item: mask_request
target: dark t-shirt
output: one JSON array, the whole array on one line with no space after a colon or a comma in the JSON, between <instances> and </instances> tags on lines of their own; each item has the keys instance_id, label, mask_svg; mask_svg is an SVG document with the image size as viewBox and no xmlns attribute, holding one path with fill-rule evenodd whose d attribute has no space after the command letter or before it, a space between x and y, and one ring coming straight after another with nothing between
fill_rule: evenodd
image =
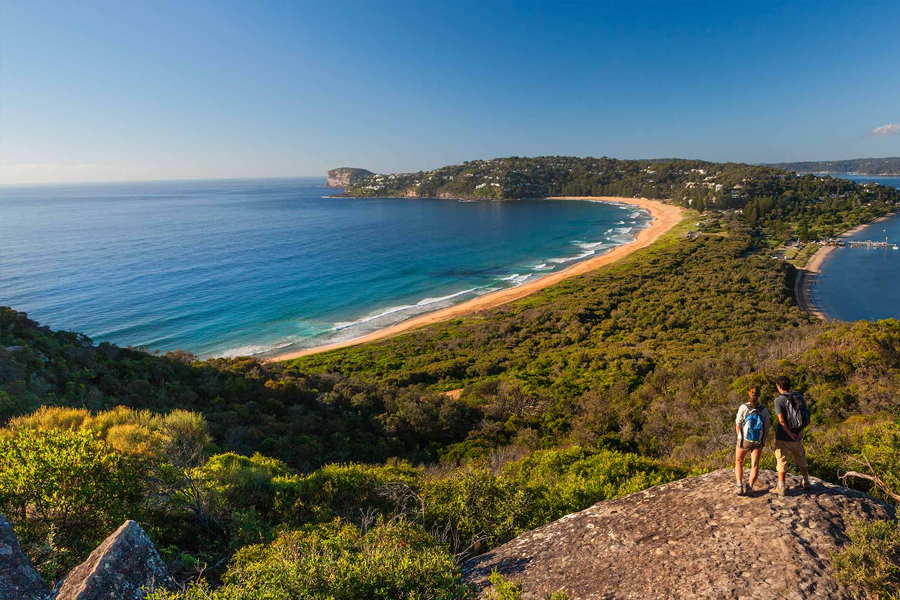
<instances>
[{"instance_id":1,"label":"dark t-shirt","mask_svg":"<svg viewBox=\"0 0 900 600\"><path fill-rule=\"evenodd\" d=\"M787 408L788 400L786 396L783 394L777 397L774 404L775 415L787 415ZM775 439L783 441L795 441L782 427L780 421L776 419L776 424Z\"/></svg>"}]
</instances>

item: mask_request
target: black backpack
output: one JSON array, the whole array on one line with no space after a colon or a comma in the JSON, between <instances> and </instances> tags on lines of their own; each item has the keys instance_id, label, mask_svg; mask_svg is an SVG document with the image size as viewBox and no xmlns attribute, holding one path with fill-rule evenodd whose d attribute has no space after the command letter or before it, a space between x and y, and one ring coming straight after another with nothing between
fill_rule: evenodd
<instances>
[{"instance_id":1,"label":"black backpack","mask_svg":"<svg viewBox=\"0 0 900 600\"><path fill-rule=\"evenodd\" d=\"M800 432L808 426L810 419L810 413L808 407L802 394L795 392L788 392L782 395L786 399L785 406L786 407L784 417L789 430L795 434Z\"/></svg>"}]
</instances>

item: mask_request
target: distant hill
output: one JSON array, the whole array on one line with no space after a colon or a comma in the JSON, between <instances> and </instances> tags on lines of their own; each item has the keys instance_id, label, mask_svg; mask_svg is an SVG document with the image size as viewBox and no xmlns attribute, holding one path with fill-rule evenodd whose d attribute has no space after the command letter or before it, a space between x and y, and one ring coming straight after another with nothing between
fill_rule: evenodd
<instances>
[{"instance_id":1,"label":"distant hill","mask_svg":"<svg viewBox=\"0 0 900 600\"><path fill-rule=\"evenodd\" d=\"M666 199L702 212L707 209L741 209L752 203L751 224L756 225L756 216L769 213L780 218L796 210L799 197L821 203L834 198L849 199L852 195L864 195L866 203L897 195L895 190L881 190L883 186L861 187L844 180L796 174L773 166L677 159L651 160L621 160L610 158L545 156L541 157L511 157L471 161L413 173L379 174L357 180L345 188L344 195L350 197L391 197L499 200L561 196L610 196ZM863 201L861 196L850 204Z\"/></svg>"},{"instance_id":2,"label":"distant hill","mask_svg":"<svg viewBox=\"0 0 900 600\"><path fill-rule=\"evenodd\" d=\"M342 167L328 170L326 187L346 187L353 184L358 181L376 175L372 172L361 168Z\"/></svg>"},{"instance_id":3,"label":"distant hill","mask_svg":"<svg viewBox=\"0 0 900 600\"><path fill-rule=\"evenodd\" d=\"M380 174L358 180L346 188L346 195L356 197L432 197L489 200L531 198L566 195L616 196L658 198L694 198L712 201L714 196L720 199L734 187L748 182L790 178L790 174L772 167L731 163L714 163L698 160L667 159L661 160L621 160L610 158L545 156L541 157L511 157L471 161L415 173Z\"/></svg>"},{"instance_id":4,"label":"distant hill","mask_svg":"<svg viewBox=\"0 0 900 600\"><path fill-rule=\"evenodd\" d=\"M900 157L887 157L885 158L864 158L835 161L815 161L769 164L771 166L799 173L851 174L881 176L900 176Z\"/></svg>"}]
</instances>

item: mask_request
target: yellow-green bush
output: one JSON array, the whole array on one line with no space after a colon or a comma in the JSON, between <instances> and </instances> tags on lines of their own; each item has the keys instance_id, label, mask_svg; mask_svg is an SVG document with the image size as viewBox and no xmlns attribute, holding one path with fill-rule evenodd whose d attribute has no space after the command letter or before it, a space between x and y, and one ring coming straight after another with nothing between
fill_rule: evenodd
<instances>
[{"instance_id":1,"label":"yellow-green bush","mask_svg":"<svg viewBox=\"0 0 900 600\"><path fill-rule=\"evenodd\" d=\"M237 552L229 566L222 585L213 591L203 583L191 585L184 593L158 593L153 600L255 600L263 597L267 600L357 600L363 598L375 600L461 600L471 597L470 588L463 583L452 555L421 528L404 521L381 523L366 532L338 520L324 525L307 527L283 534L271 544L249 546Z\"/></svg>"},{"instance_id":2,"label":"yellow-green bush","mask_svg":"<svg viewBox=\"0 0 900 600\"><path fill-rule=\"evenodd\" d=\"M89 430L38 430L25 428L0 438L0 510L14 526L26 551L44 575L52 579L84 558L89 551L127 518L140 519L142 515L143 481L146 472L140 462L120 454Z\"/></svg>"}]
</instances>

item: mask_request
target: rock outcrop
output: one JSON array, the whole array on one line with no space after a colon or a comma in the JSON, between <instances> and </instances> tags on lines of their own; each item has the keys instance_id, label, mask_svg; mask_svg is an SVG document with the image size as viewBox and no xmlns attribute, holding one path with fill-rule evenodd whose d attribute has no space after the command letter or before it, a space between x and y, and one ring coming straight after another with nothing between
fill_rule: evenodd
<instances>
[{"instance_id":1,"label":"rock outcrop","mask_svg":"<svg viewBox=\"0 0 900 600\"><path fill-rule=\"evenodd\" d=\"M43 600L49 592L48 587L34 568L32 564L21 548L12 525L6 520L4 516L0 514L0 600Z\"/></svg>"},{"instance_id":2,"label":"rock outcrop","mask_svg":"<svg viewBox=\"0 0 900 600\"><path fill-rule=\"evenodd\" d=\"M866 495L815 479L809 492L791 488L783 498L768 491L776 482L775 472L763 471L751 497L733 495L733 470L726 469L664 485L595 505L529 532L488 553L467 561L463 566L464 577L485 593L492 569L524 586L526 598L543 598L545 593L566 590L573 600L601 599L738 598L793 599L820 598L852 599L851 593L836 582L828 554L843 543L843 531L852 519L895 519L895 509Z\"/></svg>"},{"instance_id":3,"label":"rock outcrop","mask_svg":"<svg viewBox=\"0 0 900 600\"><path fill-rule=\"evenodd\" d=\"M141 600L150 591L171 585L166 568L151 540L136 522L128 520L91 553L87 560L76 567L57 586L55 600Z\"/></svg>"},{"instance_id":4,"label":"rock outcrop","mask_svg":"<svg viewBox=\"0 0 900 600\"><path fill-rule=\"evenodd\" d=\"M359 180L373 176L374 173L364 169L345 167L328 170L326 187L332 187L341 188L349 186Z\"/></svg>"}]
</instances>

